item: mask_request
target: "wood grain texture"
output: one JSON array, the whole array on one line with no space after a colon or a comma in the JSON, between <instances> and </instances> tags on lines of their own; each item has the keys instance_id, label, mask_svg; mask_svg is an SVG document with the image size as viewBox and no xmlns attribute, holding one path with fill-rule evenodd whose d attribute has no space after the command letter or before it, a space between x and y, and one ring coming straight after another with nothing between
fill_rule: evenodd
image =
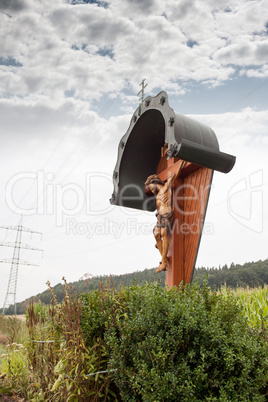
<instances>
[{"instance_id":1,"label":"wood grain texture","mask_svg":"<svg viewBox=\"0 0 268 402\"><path fill-rule=\"evenodd\" d=\"M179 178L177 179L173 189L173 205L175 220L172 232L170 235L168 256L169 262L169 267L166 273L166 283L168 287L177 286L181 283L190 283L192 278L199 247L208 201L213 174L212 170L192 164L188 162L183 169ZM167 161L162 157L158 163L157 173L163 182L177 171L179 160L174 157Z\"/></svg>"}]
</instances>

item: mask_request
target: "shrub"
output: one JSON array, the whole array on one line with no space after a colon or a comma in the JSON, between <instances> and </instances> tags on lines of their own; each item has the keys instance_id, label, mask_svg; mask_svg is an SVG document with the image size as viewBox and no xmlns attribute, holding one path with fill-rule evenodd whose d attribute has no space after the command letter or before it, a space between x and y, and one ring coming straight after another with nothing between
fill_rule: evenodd
<instances>
[{"instance_id":1,"label":"shrub","mask_svg":"<svg viewBox=\"0 0 268 402\"><path fill-rule=\"evenodd\" d=\"M196 284L184 288L167 290L158 285L148 284L143 286L134 286L115 292L112 288L83 297L83 313L89 324L82 320L82 327L89 343L93 338L95 333L87 328L93 328L105 341L107 353L107 369L116 370L112 375L124 401L177 401L248 400L265 401L268 383L267 341L263 333L250 330L235 296L230 293L225 294L213 293L205 286L201 290Z\"/></svg>"},{"instance_id":2,"label":"shrub","mask_svg":"<svg viewBox=\"0 0 268 402\"><path fill-rule=\"evenodd\" d=\"M109 280L106 285L100 284L99 290L95 290L87 294L80 295L80 299L82 303L81 328L85 341L87 347L97 344L101 347L102 353L99 362L99 371L101 371L100 378L105 383L109 391L107 394L107 398L111 396L111 400L116 401L119 396L119 390L111 376L111 371L115 370L108 367L109 361L109 357L105 340L106 333L110 326L116 325L116 323L123 315L126 302L126 292L124 288L121 288L117 293L112 285L110 288Z\"/></svg>"},{"instance_id":3,"label":"shrub","mask_svg":"<svg viewBox=\"0 0 268 402\"><path fill-rule=\"evenodd\" d=\"M31 367L33 381L28 393L28 397L39 397L39 400L53 400L76 401L88 400L92 401L109 400L111 393L109 389L109 382L107 378L103 378L99 373L102 362L103 350L102 344L97 339L87 348L84 341L80 323L82 307L82 303L76 296L68 294L68 287L65 281L64 286L64 300L60 305L50 287L53 297L53 304L48 307L41 305L43 304L31 305L28 309L28 322L30 337L30 341L28 345L29 366Z\"/></svg>"},{"instance_id":4,"label":"shrub","mask_svg":"<svg viewBox=\"0 0 268 402\"><path fill-rule=\"evenodd\" d=\"M174 401L267 401L268 377L268 353L267 334L265 326L252 328L243 313L236 295L226 289L222 292L211 292L204 283L202 289L196 285L174 288L168 291L159 284L133 285L116 291L109 284L79 298L69 295L66 284L64 302L59 305L54 294L52 306L44 307L41 303L30 306L27 316L29 339L24 348L14 343L3 354L2 372L4 376L0 391L25 397L29 400L42 401L56 400L69 401Z\"/></svg>"}]
</instances>

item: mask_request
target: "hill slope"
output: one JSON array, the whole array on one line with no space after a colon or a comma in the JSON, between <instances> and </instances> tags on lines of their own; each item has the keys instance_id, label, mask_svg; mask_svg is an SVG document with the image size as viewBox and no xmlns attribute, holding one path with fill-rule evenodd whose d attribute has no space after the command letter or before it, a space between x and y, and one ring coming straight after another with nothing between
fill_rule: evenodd
<instances>
[{"instance_id":1,"label":"hill slope","mask_svg":"<svg viewBox=\"0 0 268 402\"><path fill-rule=\"evenodd\" d=\"M227 265L217 268L206 268L202 267L195 270L194 281L195 279L201 284L207 275L208 285L213 289L217 289L225 284L229 287L233 288L240 287L256 287L268 284L268 259L241 265L237 265L231 264L229 268ZM126 286L131 285L135 279L137 284L141 284L147 281L155 282L160 280L162 285L165 286L165 272L155 275L155 268L153 268L122 275L113 275L110 278L114 287L118 289L121 285ZM68 284L69 289L81 293L87 292L99 287L100 283L105 284L108 279L106 276L99 276L92 279L81 280ZM40 301L46 304L50 304L52 296L49 289L45 291L17 304L17 310L18 314L24 314L32 298L35 302ZM59 303L63 300L64 290L63 284L58 283L53 289ZM12 314L13 310L13 305L6 310L6 314Z\"/></svg>"}]
</instances>

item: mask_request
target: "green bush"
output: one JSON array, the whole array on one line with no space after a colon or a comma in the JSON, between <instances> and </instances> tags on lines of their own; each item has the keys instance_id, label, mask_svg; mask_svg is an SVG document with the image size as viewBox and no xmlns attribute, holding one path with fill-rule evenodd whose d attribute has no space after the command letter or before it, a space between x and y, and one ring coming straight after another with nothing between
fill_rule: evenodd
<instances>
[{"instance_id":1,"label":"green bush","mask_svg":"<svg viewBox=\"0 0 268 402\"><path fill-rule=\"evenodd\" d=\"M0 391L37 401L59 400L66 401L166 401L266 401L268 394L268 355L267 330L264 326L252 328L248 319L244 316L237 296L226 289L222 292L213 292L204 284L202 289L196 285L167 290L159 284L133 285L116 291L109 284L78 299L68 294L68 286L64 283L65 295L63 303L58 303L54 294L52 306L45 307L40 303L29 307L27 315L29 338L23 347L14 343L5 349L3 355Z\"/></svg>"},{"instance_id":2,"label":"green bush","mask_svg":"<svg viewBox=\"0 0 268 402\"><path fill-rule=\"evenodd\" d=\"M99 370L101 373L99 376L102 383L106 384L107 389L106 400L111 400L116 401L119 396L119 390L112 378L111 374L111 370L108 366L109 362L109 356L107 352L107 346L105 340L106 333L110 326L114 326L123 315L126 303L126 290L122 287L117 293L115 290L108 282L104 287L102 283L99 289L86 294L80 295L80 299L82 303L81 328L84 338L86 347L89 348L96 344L101 348L101 359L99 359Z\"/></svg>"},{"instance_id":3,"label":"green bush","mask_svg":"<svg viewBox=\"0 0 268 402\"><path fill-rule=\"evenodd\" d=\"M202 290L196 285L186 286L184 290L175 288L168 291L159 285L148 284L141 286L134 285L116 292L112 289L97 291L83 297L82 328L89 345L98 334L105 343L107 354L104 369L117 370L110 373L120 391L123 401L263 401L267 399L268 376L268 353L267 340L264 333L250 330L235 297L230 293L221 294L211 292L205 285Z\"/></svg>"}]
</instances>

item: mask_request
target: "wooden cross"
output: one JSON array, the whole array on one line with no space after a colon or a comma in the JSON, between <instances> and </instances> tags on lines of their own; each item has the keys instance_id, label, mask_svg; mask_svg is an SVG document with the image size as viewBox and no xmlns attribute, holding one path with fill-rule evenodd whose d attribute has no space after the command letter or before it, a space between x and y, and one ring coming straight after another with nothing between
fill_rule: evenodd
<instances>
[{"instance_id":1,"label":"wooden cross","mask_svg":"<svg viewBox=\"0 0 268 402\"><path fill-rule=\"evenodd\" d=\"M172 232L169 241L169 250L168 254L169 266L166 272L166 283L168 287L179 286L181 282L186 283L190 283L192 279L202 233L204 221L209 195L213 174L213 170L206 168L187 162L183 168L180 175L173 186L173 207L175 219ZM161 156L156 173L162 181L166 180L177 171L179 162L178 158L170 158L168 161L163 147L161 150Z\"/></svg>"}]
</instances>

